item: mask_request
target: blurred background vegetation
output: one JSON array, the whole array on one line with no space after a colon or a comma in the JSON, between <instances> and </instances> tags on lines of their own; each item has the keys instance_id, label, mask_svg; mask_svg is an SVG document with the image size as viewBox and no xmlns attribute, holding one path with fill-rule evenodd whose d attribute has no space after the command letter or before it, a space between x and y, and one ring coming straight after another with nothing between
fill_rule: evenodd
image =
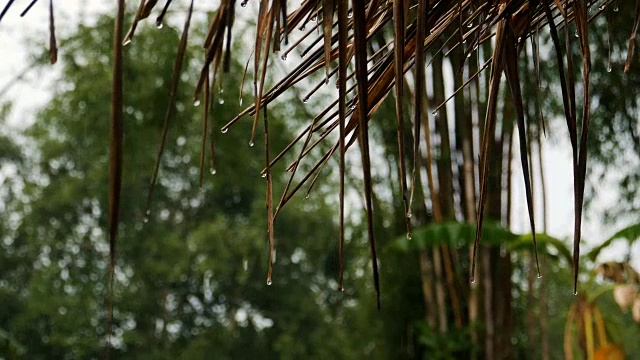
<instances>
[{"instance_id":1,"label":"blurred background vegetation","mask_svg":"<svg viewBox=\"0 0 640 360\"><path fill-rule=\"evenodd\" d=\"M479 281L469 285L468 246L473 238L473 205L465 194L465 163L472 154L463 147L477 123L465 103L466 92L456 98L454 112L440 111L432 121L441 150L435 155L443 222L435 223L431 203L425 198L412 220L416 226L412 240L405 239L404 210L396 184L397 150L392 98L376 114L373 129L377 171L375 209L380 255L382 310L377 311L371 281L369 254L358 197L354 192L346 245L345 291L338 291L337 190L336 170L329 166L308 199L299 194L284 208L276 223L277 251L273 285L265 284L268 255L266 228L262 146L249 147L250 121L241 122L224 135L217 129L239 110L240 84L244 64L234 63L221 86L214 86L214 162L200 190L198 183L202 110L190 100L199 65L195 44L189 51L150 215L143 212L157 150L179 32L168 25L162 31L144 26L125 50L125 162L121 233L114 300L114 351L119 359L451 359L468 358L561 359L570 351L577 358L624 353L628 359L640 358L640 329L635 322L637 279L627 267L598 263L599 247L583 258L582 292L572 295L568 242L540 234L544 279L537 279L532 268L530 235L511 233L511 180L498 177L491 189L487 216L494 221L485 227ZM102 16L95 25L79 27L75 35L62 40L61 72L54 84L52 100L38 112L34 124L18 136L6 130L0 140L0 163L3 173L0 206L0 359L87 359L104 357L106 337L108 244L106 239L107 143L111 72L110 62L112 18ZM630 75L621 71L632 15L631 3L620 4L620 11L593 24L594 102L591 144L592 182L613 175L621 195L608 220L636 219L640 209L638 119L640 70L637 57ZM309 107L296 98L270 107L272 148L282 149L308 120ZM560 114L552 56L542 51L542 107L551 134L565 132ZM506 100L500 116L502 137L495 139L496 166L512 167L513 110ZM434 57L431 104L444 101L445 62ZM629 263L631 243L640 237L640 230L633 226L613 238L627 240L629 252L620 262ZM276 195L289 179L284 168L291 156L274 169ZM535 100L526 104L530 120L538 113ZM472 93L479 96L488 79L481 77ZM527 84L525 98L536 99L535 84ZM0 121L6 122L12 104L3 104ZM616 290L627 289L631 300L624 304ZM541 49L551 49L545 33L541 33ZM542 136L536 119L529 130ZM357 175L349 173L348 185L360 181ZM610 40L613 71L608 72ZM206 24L195 24L195 31L204 31ZM533 66L521 69L533 76ZM460 85L463 77L455 75L454 83ZM384 44L384 37L371 42Z\"/></svg>"}]
</instances>

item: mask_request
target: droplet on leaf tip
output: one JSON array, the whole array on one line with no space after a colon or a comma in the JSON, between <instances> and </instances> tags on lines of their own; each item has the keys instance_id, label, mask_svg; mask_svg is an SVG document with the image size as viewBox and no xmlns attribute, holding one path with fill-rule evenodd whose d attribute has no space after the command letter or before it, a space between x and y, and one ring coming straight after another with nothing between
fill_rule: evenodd
<instances>
[{"instance_id":1,"label":"droplet on leaf tip","mask_svg":"<svg viewBox=\"0 0 640 360\"><path fill-rule=\"evenodd\" d=\"M406 236L407 240L412 240L412 235L411 233L407 233Z\"/></svg>"},{"instance_id":2,"label":"droplet on leaf tip","mask_svg":"<svg viewBox=\"0 0 640 360\"><path fill-rule=\"evenodd\" d=\"M211 175L215 175L217 171L216 170L214 167L211 167L210 170Z\"/></svg>"},{"instance_id":3,"label":"droplet on leaf tip","mask_svg":"<svg viewBox=\"0 0 640 360\"><path fill-rule=\"evenodd\" d=\"M272 280L270 279L267 280L267 285L270 285L268 286L272 285Z\"/></svg>"},{"instance_id":4,"label":"droplet on leaf tip","mask_svg":"<svg viewBox=\"0 0 640 360\"><path fill-rule=\"evenodd\" d=\"M251 147L255 147L253 146L255 145L253 140L252 139L249 143L250 148Z\"/></svg>"},{"instance_id":5,"label":"droplet on leaf tip","mask_svg":"<svg viewBox=\"0 0 640 360\"><path fill-rule=\"evenodd\" d=\"M261 176L262 178L266 178L267 176L266 172L264 173L262 173Z\"/></svg>"},{"instance_id":6,"label":"droplet on leaf tip","mask_svg":"<svg viewBox=\"0 0 640 360\"><path fill-rule=\"evenodd\" d=\"M129 37L127 37L123 42L123 44L121 45L125 46L129 45L131 43L132 39Z\"/></svg>"},{"instance_id":7,"label":"droplet on leaf tip","mask_svg":"<svg viewBox=\"0 0 640 360\"><path fill-rule=\"evenodd\" d=\"M344 287L342 286L340 286L339 289L340 292L344 292Z\"/></svg>"},{"instance_id":8,"label":"droplet on leaf tip","mask_svg":"<svg viewBox=\"0 0 640 360\"><path fill-rule=\"evenodd\" d=\"M200 101L199 99L195 99L193 103L193 107L194 105L195 107L199 106L201 102Z\"/></svg>"},{"instance_id":9,"label":"droplet on leaf tip","mask_svg":"<svg viewBox=\"0 0 640 360\"><path fill-rule=\"evenodd\" d=\"M285 61L287 60L287 55L285 52L281 57L282 60Z\"/></svg>"},{"instance_id":10,"label":"droplet on leaf tip","mask_svg":"<svg viewBox=\"0 0 640 360\"><path fill-rule=\"evenodd\" d=\"M224 127L221 129L222 134L223 133L224 134L228 132L228 128Z\"/></svg>"},{"instance_id":11,"label":"droplet on leaf tip","mask_svg":"<svg viewBox=\"0 0 640 360\"><path fill-rule=\"evenodd\" d=\"M163 28L163 24L162 21L158 21L157 23L156 21L156 25L158 29L162 29Z\"/></svg>"}]
</instances>

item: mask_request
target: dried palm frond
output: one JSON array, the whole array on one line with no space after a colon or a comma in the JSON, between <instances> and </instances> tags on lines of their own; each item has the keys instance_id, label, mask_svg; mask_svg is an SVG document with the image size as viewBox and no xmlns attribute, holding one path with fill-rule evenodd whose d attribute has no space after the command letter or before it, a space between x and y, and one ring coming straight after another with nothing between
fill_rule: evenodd
<instances>
[{"instance_id":1,"label":"dried palm frond","mask_svg":"<svg viewBox=\"0 0 640 360\"><path fill-rule=\"evenodd\" d=\"M482 141L478 172L480 189L478 202L476 248L481 238L491 152L490 144L495 136L499 86L504 72L515 105L529 219L534 234L533 199L526 142L529 136L524 125L524 113L519 70L520 52L527 40L544 28L549 29L555 51L565 116L572 148L573 162L575 216L573 265L576 287L581 233L581 222L586 172L586 145L589 131L590 81L589 22L602 13L603 6L590 15L588 9L595 3L607 5L613 0L392 0L352 0L350 10L348 1L322 0L305 0L292 10L285 0L260 0L257 6L256 37L253 43L253 83L255 102L223 126L224 133L245 115L253 116L252 144L262 112L266 136L268 124L266 108L294 86L304 81L312 81L319 71L325 71L321 81L305 99L327 83L337 73L337 98L312 119L309 126L278 155L271 157L267 140L266 170L268 200L272 198L270 169L298 144L302 144L300 154L288 168L295 173L300 163L310 158L309 154L321 144L331 141L325 152L295 186L292 176L275 211L269 200L269 242L273 249L273 224L280 208L310 179L312 185L321 169L337 151L340 157L340 289L342 285L343 254L345 153L357 140L360 145L367 219L376 292L379 293L376 252L373 229L371 167L369 148L369 121L395 87L396 101L396 121L399 157L399 186L403 199L409 237L411 208L421 150L420 133L424 127L429 178L432 179L427 112L425 107L427 51L434 57L462 54L456 71L462 71L466 59L482 45L492 47L492 54L485 63L458 91L490 65L491 70L485 118L481 123ZM236 7L236 0L222 0L213 15L204 42L204 60L194 96L199 100L202 90L221 80L221 71L228 71ZM271 51L278 53L297 28L303 28L312 21L317 21L317 26L301 35L282 53L282 57L306 44L302 59L269 89L266 81ZM410 185L408 189L405 158L404 129L406 116L403 104L404 90L412 85L404 76L414 68L413 87L416 96L413 106L413 160ZM576 111L576 82L568 26L575 23L582 63L582 113ZM119 30L115 34L119 44L130 42L139 21L151 15L158 0L141 0L128 34L123 38ZM629 70L636 35L640 22L640 0L638 0L625 71ZM114 84L114 109L121 104L121 64L116 60ZM116 137L112 151L117 166L122 151ZM171 2L167 0L155 22L160 26ZM109 198L116 204L120 187L111 185ZM383 39L388 43L373 51L374 40ZM0 14L0 21L14 2L9 0ZM561 44L558 30L565 29L565 45ZM113 205L115 212L110 218L117 223L117 205ZM187 25L179 48L185 47ZM115 130L122 131L115 113ZM338 141L331 140L330 133L337 133ZM436 196L430 179L430 194ZM180 64L182 55L180 51L176 63ZM207 131L206 116L202 134ZM248 0L244 0L240 4L244 9ZM435 104L436 111L444 104ZM476 262L474 250L472 269ZM337 69L331 69L336 59Z\"/></svg>"},{"instance_id":2,"label":"dried palm frond","mask_svg":"<svg viewBox=\"0 0 640 360\"><path fill-rule=\"evenodd\" d=\"M399 185L406 213L407 232L410 238L410 220L422 124L428 128L424 110L426 51L438 49L434 56L447 48L446 56L456 49L462 50L464 60L481 45L492 40L493 55L477 73L492 65L486 116L484 120L479 168L480 186L477 219L476 248L481 238L484 205L486 201L491 141L495 135L497 99L502 74L505 74L515 105L530 224L535 235L527 140L518 64L519 54L527 39L545 27L549 28L556 53L566 119L573 151L575 214L574 243L574 281L576 285L586 169L586 145L589 128L590 64L588 23L602 11L590 17L587 10L595 1L586 0L472 1L353 0L350 10L348 2L306 0L287 15L286 0L261 0L258 6L257 33L253 49L255 102L221 128L226 131L246 114L253 117L251 143L253 143L260 113L264 111L265 136L268 128L266 108L287 90L324 69L324 81L313 88L305 100L337 74L338 99L327 106L295 140L274 158L270 157L268 141L266 151L267 199L271 205L271 167L297 144L303 144L299 156L287 169L293 172L274 214L272 206L268 206L270 252L273 248L273 224L280 208L310 179L312 187L320 170L337 150L340 155L340 288L342 288L343 255L345 151L357 140L361 148L365 202L375 285L379 305L379 291L375 239L373 229L371 169L368 127L373 115L394 87L396 96L396 117L399 158ZM211 70L215 80L220 68L220 59L224 59L223 70L228 70L231 38L235 15L235 0L223 0L213 16L205 41L205 60L195 94L197 100L204 85L209 86L208 75ZM320 17L317 27L322 29L317 36L313 30L305 33L283 52L282 58L305 41L313 44L303 51L303 59L269 89L265 89L270 51L279 52L283 40L286 44L294 29ZM403 101L405 73L415 66L417 70L415 79L413 168L410 190L407 185L404 138ZM569 22L575 23L580 45L583 73L583 107L579 123L576 108L575 82L569 35L565 36L566 49L564 55L558 34L558 27L566 29ZM334 142L296 186L292 184L298 165L334 131L338 133L339 143ZM372 38L386 35L390 29L394 35L386 40L393 45L393 51L386 45L370 57L367 48ZM148 15L155 2L142 0L132 26L131 37L138 21ZM333 60L338 60L337 69L331 70ZM349 63L354 65L352 74L348 73ZM427 133L427 155L431 151ZM631 34L634 40L638 21ZM582 127L578 140L578 124ZM472 268L476 265L473 253ZM435 191L430 183L432 197Z\"/></svg>"}]
</instances>

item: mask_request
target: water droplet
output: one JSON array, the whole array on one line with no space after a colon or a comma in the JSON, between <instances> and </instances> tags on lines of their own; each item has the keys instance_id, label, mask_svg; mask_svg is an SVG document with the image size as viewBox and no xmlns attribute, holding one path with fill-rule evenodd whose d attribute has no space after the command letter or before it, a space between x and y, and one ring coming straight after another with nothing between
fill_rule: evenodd
<instances>
[{"instance_id":1,"label":"water droplet","mask_svg":"<svg viewBox=\"0 0 640 360\"><path fill-rule=\"evenodd\" d=\"M239 99L239 106L242 106L243 102L243 98L241 96Z\"/></svg>"},{"instance_id":2,"label":"water droplet","mask_svg":"<svg viewBox=\"0 0 640 360\"><path fill-rule=\"evenodd\" d=\"M225 127L221 129L221 132L224 134L228 132L228 128Z\"/></svg>"},{"instance_id":3,"label":"water droplet","mask_svg":"<svg viewBox=\"0 0 640 360\"><path fill-rule=\"evenodd\" d=\"M151 212L148 208L145 212L145 217L144 215L143 221L145 224L149 222L150 218Z\"/></svg>"},{"instance_id":4,"label":"water droplet","mask_svg":"<svg viewBox=\"0 0 640 360\"><path fill-rule=\"evenodd\" d=\"M471 277L470 282L472 284L476 283L475 282L475 277Z\"/></svg>"},{"instance_id":5,"label":"water droplet","mask_svg":"<svg viewBox=\"0 0 640 360\"><path fill-rule=\"evenodd\" d=\"M605 9L606 7L606 3L603 3L603 4L599 6L599 10L601 10L601 11Z\"/></svg>"},{"instance_id":6,"label":"water droplet","mask_svg":"<svg viewBox=\"0 0 640 360\"><path fill-rule=\"evenodd\" d=\"M607 72L612 72L612 68L610 64L609 64L607 68Z\"/></svg>"},{"instance_id":7,"label":"water droplet","mask_svg":"<svg viewBox=\"0 0 640 360\"><path fill-rule=\"evenodd\" d=\"M147 216L146 215L143 219L143 223L146 224L149 222L149 217Z\"/></svg>"},{"instance_id":8,"label":"water droplet","mask_svg":"<svg viewBox=\"0 0 640 360\"><path fill-rule=\"evenodd\" d=\"M131 43L132 39L129 37L127 37L123 42L123 44L121 45L125 46L129 45Z\"/></svg>"},{"instance_id":9,"label":"water droplet","mask_svg":"<svg viewBox=\"0 0 640 360\"><path fill-rule=\"evenodd\" d=\"M350 107L351 110L355 110L356 109L356 105L354 104L353 103Z\"/></svg>"},{"instance_id":10,"label":"water droplet","mask_svg":"<svg viewBox=\"0 0 640 360\"><path fill-rule=\"evenodd\" d=\"M310 98L306 97L303 99L303 103L306 103L304 104L308 103L309 99Z\"/></svg>"},{"instance_id":11,"label":"water droplet","mask_svg":"<svg viewBox=\"0 0 640 360\"><path fill-rule=\"evenodd\" d=\"M211 175L215 175L217 172L215 168L214 167L210 167L210 171Z\"/></svg>"},{"instance_id":12,"label":"water droplet","mask_svg":"<svg viewBox=\"0 0 640 360\"><path fill-rule=\"evenodd\" d=\"M342 286L340 286L339 289L340 292L344 292L344 287Z\"/></svg>"},{"instance_id":13,"label":"water droplet","mask_svg":"<svg viewBox=\"0 0 640 360\"><path fill-rule=\"evenodd\" d=\"M267 279L267 285L272 285L272 280L271 279Z\"/></svg>"},{"instance_id":14,"label":"water droplet","mask_svg":"<svg viewBox=\"0 0 640 360\"><path fill-rule=\"evenodd\" d=\"M200 105L200 103L201 103L199 99L195 99L193 103L193 106L197 106L196 107Z\"/></svg>"},{"instance_id":15,"label":"water droplet","mask_svg":"<svg viewBox=\"0 0 640 360\"><path fill-rule=\"evenodd\" d=\"M467 58L470 58L472 54L473 53L468 53L467 56Z\"/></svg>"},{"instance_id":16,"label":"water droplet","mask_svg":"<svg viewBox=\"0 0 640 360\"><path fill-rule=\"evenodd\" d=\"M219 104L224 104L225 100L223 98L219 98Z\"/></svg>"},{"instance_id":17,"label":"water droplet","mask_svg":"<svg viewBox=\"0 0 640 360\"><path fill-rule=\"evenodd\" d=\"M412 235L409 231L406 235L407 240L412 240Z\"/></svg>"},{"instance_id":18,"label":"water droplet","mask_svg":"<svg viewBox=\"0 0 640 360\"><path fill-rule=\"evenodd\" d=\"M245 0L241 2L241 7L246 7L247 5L248 0Z\"/></svg>"},{"instance_id":19,"label":"water droplet","mask_svg":"<svg viewBox=\"0 0 640 360\"><path fill-rule=\"evenodd\" d=\"M162 29L163 27L163 23L161 21L157 21L159 22L156 22L156 25L158 29Z\"/></svg>"},{"instance_id":20,"label":"water droplet","mask_svg":"<svg viewBox=\"0 0 640 360\"><path fill-rule=\"evenodd\" d=\"M315 15L313 15L310 20L314 22L317 21L317 16Z\"/></svg>"},{"instance_id":21,"label":"water droplet","mask_svg":"<svg viewBox=\"0 0 640 360\"><path fill-rule=\"evenodd\" d=\"M613 12L618 12L619 10L618 4L615 5L613 10L615 11Z\"/></svg>"},{"instance_id":22,"label":"water droplet","mask_svg":"<svg viewBox=\"0 0 640 360\"><path fill-rule=\"evenodd\" d=\"M308 192L307 194L306 194L304 199L309 199L310 195Z\"/></svg>"},{"instance_id":23,"label":"water droplet","mask_svg":"<svg viewBox=\"0 0 640 360\"><path fill-rule=\"evenodd\" d=\"M412 218L412 213L411 209L409 209L406 214L406 216L408 219Z\"/></svg>"},{"instance_id":24,"label":"water droplet","mask_svg":"<svg viewBox=\"0 0 640 360\"><path fill-rule=\"evenodd\" d=\"M251 147L255 147L253 146L255 145L253 140L252 139L249 143L250 148Z\"/></svg>"},{"instance_id":25,"label":"water droplet","mask_svg":"<svg viewBox=\"0 0 640 360\"><path fill-rule=\"evenodd\" d=\"M266 173L262 173L261 176L262 178L266 178L267 177L267 173L265 172Z\"/></svg>"},{"instance_id":26,"label":"water droplet","mask_svg":"<svg viewBox=\"0 0 640 360\"><path fill-rule=\"evenodd\" d=\"M287 60L287 53L284 53L281 57L282 60L285 61Z\"/></svg>"},{"instance_id":27,"label":"water droplet","mask_svg":"<svg viewBox=\"0 0 640 360\"><path fill-rule=\"evenodd\" d=\"M579 33L576 29L575 33L575 37L578 38L579 37Z\"/></svg>"},{"instance_id":28,"label":"water droplet","mask_svg":"<svg viewBox=\"0 0 640 360\"><path fill-rule=\"evenodd\" d=\"M353 16L353 10L349 10L347 16L348 18L352 18Z\"/></svg>"},{"instance_id":29,"label":"water droplet","mask_svg":"<svg viewBox=\"0 0 640 360\"><path fill-rule=\"evenodd\" d=\"M298 29L301 31L305 31L306 30L305 26L303 26Z\"/></svg>"},{"instance_id":30,"label":"water droplet","mask_svg":"<svg viewBox=\"0 0 640 360\"><path fill-rule=\"evenodd\" d=\"M467 25L468 28L471 28L473 25L472 21L471 23L470 21Z\"/></svg>"},{"instance_id":31,"label":"water droplet","mask_svg":"<svg viewBox=\"0 0 640 360\"><path fill-rule=\"evenodd\" d=\"M542 276L539 272L537 275L538 280L539 279L543 278L542 277Z\"/></svg>"},{"instance_id":32,"label":"water droplet","mask_svg":"<svg viewBox=\"0 0 640 360\"><path fill-rule=\"evenodd\" d=\"M466 44L467 40L468 39L463 39L462 43L465 44Z\"/></svg>"},{"instance_id":33,"label":"water droplet","mask_svg":"<svg viewBox=\"0 0 640 360\"><path fill-rule=\"evenodd\" d=\"M246 272L248 269L248 261L247 259L243 259L243 270Z\"/></svg>"},{"instance_id":34,"label":"water droplet","mask_svg":"<svg viewBox=\"0 0 640 360\"><path fill-rule=\"evenodd\" d=\"M574 290L573 296L574 295L575 297L578 293L577 290Z\"/></svg>"}]
</instances>

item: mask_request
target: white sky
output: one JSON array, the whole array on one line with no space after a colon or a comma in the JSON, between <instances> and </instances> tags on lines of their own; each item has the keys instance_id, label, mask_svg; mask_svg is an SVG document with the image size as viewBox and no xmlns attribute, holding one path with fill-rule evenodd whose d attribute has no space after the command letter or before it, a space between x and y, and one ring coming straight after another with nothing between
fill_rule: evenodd
<instances>
[{"instance_id":1,"label":"white sky","mask_svg":"<svg viewBox=\"0 0 640 360\"><path fill-rule=\"evenodd\" d=\"M34 42L46 48L48 44L48 1L40 0L23 19L19 15L30 0L21 0L15 2L0 24L0 48L2 52L0 59L0 89L28 65L27 43L34 47ZM546 140L544 150L548 213L547 217L548 233L557 237L567 239L571 238L573 229L573 199L570 146L567 140L563 140L557 144ZM33 121L34 110L46 103L50 96L47 90L47 78L51 79L56 67L29 73L25 81L15 85L0 101L12 100L15 105L11 121L12 126L24 127ZM92 21L94 15L114 7L116 1L80 0L55 1L56 23L59 35L72 33L81 19L88 23ZM604 226L599 220L603 205L615 203L616 199L615 190L606 184L600 184L598 196L591 211L588 212L583 225L583 234L588 246L600 242L616 232L618 228ZM514 167L514 207L513 230L522 233L530 231L527 219L521 168L516 156ZM603 259L613 259L622 260L626 248L618 246L617 250L604 254ZM210 10L214 4L196 1L196 7L203 6ZM541 229L541 210L537 208L537 225ZM638 266L638 251L633 258ZM130 7L137 6L137 2L131 2ZM556 127L559 131L567 131L561 127ZM60 52L66 51L61 47ZM517 150L517 141L514 146ZM538 186L540 182L536 179Z\"/></svg>"}]
</instances>

